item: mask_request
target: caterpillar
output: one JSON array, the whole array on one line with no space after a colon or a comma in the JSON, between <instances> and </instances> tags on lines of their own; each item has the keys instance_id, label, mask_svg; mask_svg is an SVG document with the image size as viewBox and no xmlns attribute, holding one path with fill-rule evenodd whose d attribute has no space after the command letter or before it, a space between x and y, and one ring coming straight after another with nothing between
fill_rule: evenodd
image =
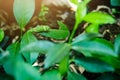
<instances>
[{"instance_id":1,"label":"caterpillar","mask_svg":"<svg viewBox=\"0 0 120 80\"><path fill-rule=\"evenodd\" d=\"M29 30L29 32L46 32L50 30L50 27L46 25L37 25L36 27Z\"/></svg>"}]
</instances>

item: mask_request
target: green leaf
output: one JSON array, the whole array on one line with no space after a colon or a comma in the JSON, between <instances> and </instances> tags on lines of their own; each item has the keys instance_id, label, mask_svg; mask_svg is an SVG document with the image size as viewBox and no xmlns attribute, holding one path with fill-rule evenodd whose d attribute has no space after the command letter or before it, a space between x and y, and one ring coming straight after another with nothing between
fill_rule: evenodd
<instances>
[{"instance_id":1,"label":"green leaf","mask_svg":"<svg viewBox=\"0 0 120 80\"><path fill-rule=\"evenodd\" d=\"M4 31L0 29L0 43L3 39L4 37Z\"/></svg>"},{"instance_id":2,"label":"green leaf","mask_svg":"<svg viewBox=\"0 0 120 80\"><path fill-rule=\"evenodd\" d=\"M7 50L9 54L8 59L3 65L3 67L6 73L12 75L13 75L15 64L16 59L19 51L19 43L17 42L15 43L13 43L7 47L6 52Z\"/></svg>"},{"instance_id":3,"label":"green leaf","mask_svg":"<svg viewBox=\"0 0 120 80\"><path fill-rule=\"evenodd\" d=\"M77 6L77 10L75 14L76 23L78 24L82 22L80 21L82 21L84 16L86 15L87 11L87 6L85 5L88 5L84 2L80 2Z\"/></svg>"},{"instance_id":4,"label":"green leaf","mask_svg":"<svg viewBox=\"0 0 120 80\"><path fill-rule=\"evenodd\" d=\"M47 71L42 75L41 76L43 80L62 80L62 77L58 70L51 70Z\"/></svg>"},{"instance_id":5,"label":"green leaf","mask_svg":"<svg viewBox=\"0 0 120 80\"><path fill-rule=\"evenodd\" d=\"M74 39L72 43L73 44L77 43L82 41L89 40L99 37L102 37L102 35L95 33L83 33L79 35L75 38Z\"/></svg>"},{"instance_id":6,"label":"green leaf","mask_svg":"<svg viewBox=\"0 0 120 80\"><path fill-rule=\"evenodd\" d=\"M9 60L9 52L8 51L4 51L0 53L0 65L2 65L7 61Z\"/></svg>"},{"instance_id":7,"label":"green leaf","mask_svg":"<svg viewBox=\"0 0 120 80\"><path fill-rule=\"evenodd\" d=\"M92 0L84 0L84 3L87 4Z\"/></svg>"},{"instance_id":8,"label":"green leaf","mask_svg":"<svg viewBox=\"0 0 120 80\"><path fill-rule=\"evenodd\" d=\"M17 21L17 22L19 25L21 29L25 29L24 28L30 20L33 15L35 8L35 0L25 0L23 1L19 0L15 0L14 2L13 9L14 15Z\"/></svg>"},{"instance_id":9,"label":"green leaf","mask_svg":"<svg viewBox=\"0 0 120 80\"><path fill-rule=\"evenodd\" d=\"M60 30L65 30L69 32L67 25L66 25L60 21L57 21L58 25L60 26Z\"/></svg>"},{"instance_id":10,"label":"green leaf","mask_svg":"<svg viewBox=\"0 0 120 80\"><path fill-rule=\"evenodd\" d=\"M112 73L115 69L110 65L98 59L94 58L77 58L76 60L75 58L75 63L85 68L86 71L91 72L97 73L110 72L111 71Z\"/></svg>"},{"instance_id":11,"label":"green leaf","mask_svg":"<svg viewBox=\"0 0 120 80\"><path fill-rule=\"evenodd\" d=\"M109 24L107 23L111 24L115 23L115 19L113 17L106 13L100 12L92 12L90 13L89 13L85 16L83 20L85 20L87 22L95 24Z\"/></svg>"},{"instance_id":12,"label":"green leaf","mask_svg":"<svg viewBox=\"0 0 120 80\"><path fill-rule=\"evenodd\" d=\"M114 42L114 45L115 53L120 55L120 33L116 38Z\"/></svg>"},{"instance_id":13,"label":"green leaf","mask_svg":"<svg viewBox=\"0 0 120 80\"><path fill-rule=\"evenodd\" d=\"M64 59L60 62L59 67L59 71L62 75L66 75L64 74L68 71L69 65L69 53L68 55L64 57Z\"/></svg>"},{"instance_id":14,"label":"green leaf","mask_svg":"<svg viewBox=\"0 0 120 80\"><path fill-rule=\"evenodd\" d=\"M43 36L50 37L51 38L61 40L62 39L66 39L69 35L68 31L64 30L60 30L52 29L48 32L39 33Z\"/></svg>"},{"instance_id":15,"label":"green leaf","mask_svg":"<svg viewBox=\"0 0 120 80\"><path fill-rule=\"evenodd\" d=\"M69 30L66 25L59 21L58 20L58 25L61 27L58 29L51 29L47 32L39 33L43 36L50 37L50 38L62 40L60 39L66 39L69 35L70 34Z\"/></svg>"},{"instance_id":16,"label":"green leaf","mask_svg":"<svg viewBox=\"0 0 120 80\"><path fill-rule=\"evenodd\" d=\"M70 51L71 45L69 44L63 43L59 43L61 44L57 44L52 47L48 52L45 60L45 68L47 68L54 65L55 63L59 63L62 59L63 60L66 55L68 55L69 51Z\"/></svg>"},{"instance_id":17,"label":"green leaf","mask_svg":"<svg viewBox=\"0 0 120 80\"><path fill-rule=\"evenodd\" d=\"M120 0L110 0L111 5L114 6L120 6Z\"/></svg>"},{"instance_id":18,"label":"green leaf","mask_svg":"<svg viewBox=\"0 0 120 80\"><path fill-rule=\"evenodd\" d=\"M93 40L99 43L103 44L113 49L114 49L114 47L113 43L105 39L100 38L96 38Z\"/></svg>"},{"instance_id":19,"label":"green leaf","mask_svg":"<svg viewBox=\"0 0 120 80\"><path fill-rule=\"evenodd\" d=\"M29 32L27 32L23 35L20 46L21 50L27 46L29 44L33 42L36 42L37 40L35 36L31 33ZM27 61L28 62L32 64L37 58L39 54L38 52L29 52L27 53L22 53L25 58Z\"/></svg>"},{"instance_id":20,"label":"green leaf","mask_svg":"<svg viewBox=\"0 0 120 80\"><path fill-rule=\"evenodd\" d=\"M20 43L18 42L17 42L10 44L7 48L6 50L9 51L10 55L12 56L16 56L19 52L20 47Z\"/></svg>"},{"instance_id":21,"label":"green leaf","mask_svg":"<svg viewBox=\"0 0 120 80\"><path fill-rule=\"evenodd\" d=\"M87 27L85 30L87 33L99 33L99 25L97 24L91 24L88 26Z\"/></svg>"},{"instance_id":22,"label":"green leaf","mask_svg":"<svg viewBox=\"0 0 120 80\"><path fill-rule=\"evenodd\" d=\"M114 57L109 55L110 56L106 55L103 55L105 56L94 56L96 57L111 65L115 68L118 69L120 69L120 62L119 58Z\"/></svg>"},{"instance_id":23,"label":"green leaf","mask_svg":"<svg viewBox=\"0 0 120 80\"><path fill-rule=\"evenodd\" d=\"M15 62L14 64L15 59L14 58L16 57L9 57L7 61L3 64L4 71L8 74L13 76L14 74ZM13 58L13 59L12 60L12 58Z\"/></svg>"},{"instance_id":24,"label":"green leaf","mask_svg":"<svg viewBox=\"0 0 120 80\"><path fill-rule=\"evenodd\" d=\"M80 0L70 0L73 4L77 5L79 2L78 1Z\"/></svg>"},{"instance_id":25,"label":"green leaf","mask_svg":"<svg viewBox=\"0 0 120 80\"><path fill-rule=\"evenodd\" d=\"M40 40L38 41L32 42L25 46L25 47L21 49L21 52L25 52L23 53L28 52L30 53L31 52L43 53L47 53L48 52L50 48L54 46L54 43L53 43L49 41L44 40Z\"/></svg>"},{"instance_id":26,"label":"green leaf","mask_svg":"<svg viewBox=\"0 0 120 80\"><path fill-rule=\"evenodd\" d=\"M117 53L116 55L112 47L107 45L103 43L101 43L97 41L83 41L78 43L77 43L72 46L72 49L77 50L75 51L81 52L86 56L89 56L90 54L93 55L102 56L106 55L110 55L116 57L118 57ZM87 54L87 53L91 53L88 55Z\"/></svg>"},{"instance_id":27,"label":"green leaf","mask_svg":"<svg viewBox=\"0 0 120 80\"><path fill-rule=\"evenodd\" d=\"M40 73L34 68L30 65L26 63L19 61L17 61L16 64L14 74L15 80L41 80ZM24 74L23 75L23 73L24 73Z\"/></svg>"},{"instance_id":28,"label":"green leaf","mask_svg":"<svg viewBox=\"0 0 120 80\"><path fill-rule=\"evenodd\" d=\"M76 74L76 73L69 71L68 73L67 80L87 80L85 77L80 74Z\"/></svg>"},{"instance_id":29,"label":"green leaf","mask_svg":"<svg viewBox=\"0 0 120 80\"><path fill-rule=\"evenodd\" d=\"M120 62L120 59L119 61L118 55L119 54L115 53L114 48L112 43L108 41L103 39L98 38L93 41L92 42L96 42L100 44L105 45L100 47L100 45L99 45L92 43L91 44L91 48L92 48L96 49L96 45L98 47L99 46L100 48L99 49L102 51L97 51L102 53L95 53L90 51L82 50L76 50L80 52L81 51L85 56L94 57L95 57L102 60L107 63L111 65L115 68L118 68L119 70L120 66L119 68L120 64L119 66ZM110 49L105 49L104 46L108 47ZM104 54L101 52L106 52ZM86 42L87 41L84 41L82 42ZM92 41L89 41L87 42L91 42ZM90 47L89 45L88 48ZM82 46L81 47L82 49ZM87 49L87 46L86 47Z\"/></svg>"}]
</instances>

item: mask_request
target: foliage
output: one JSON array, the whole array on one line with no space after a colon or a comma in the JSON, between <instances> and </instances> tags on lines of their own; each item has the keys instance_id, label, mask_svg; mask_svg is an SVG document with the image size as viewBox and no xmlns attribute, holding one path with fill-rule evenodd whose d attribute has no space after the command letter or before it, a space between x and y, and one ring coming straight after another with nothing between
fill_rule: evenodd
<instances>
[{"instance_id":1,"label":"foliage","mask_svg":"<svg viewBox=\"0 0 120 80\"><path fill-rule=\"evenodd\" d=\"M120 0L110 0L112 6L120 6Z\"/></svg>"},{"instance_id":2,"label":"foliage","mask_svg":"<svg viewBox=\"0 0 120 80\"><path fill-rule=\"evenodd\" d=\"M81 2L77 0L71 0L77 7L77 9L75 13L75 21L76 19L75 25L73 30L70 35L70 32L65 24L59 21L58 20L59 29L53 29L46 25L38 25L34 28L31 29L27 31L21 36L20 40L15 42L11 44L4 50L0 48L0 64L4 69L6 74L11 76L16 80L63 80L63 78L67 79L68 80L87 80L83 74L79 74L72 71L70 66L72 62L73 63L79 67L81 66L87 71L85 72L96 73L101 73L100 78L99 76L98 80L102 80L109 79L107 73L113 73L113 79L115 73L119 75L120 73L120 56L119 58L120 50L120 35L117 36L114 42L114 44L111 42L107 40L103 39L101 34L99 34L99 29L100 25L107 24L111 24L115 23L115 19L113 17L106 13L100 12L91 12L87 13L87 4L91 1L89 0L85 0ZM35 5L33 0L29 1L25 0L22 2L19 0L15 0L14 3L14 14L19 26L20 26L22 31L25 26L30 20L33 14ZM84 33L77 35L74 39L74 36L79 24L84 21L89 24L86 29ZM39 72L38 70L42 68L41 67L33 65L36 60L37 62L37 57L42 54L43 54L45 55L43 71ZM46 40L38 40L34 33L38 33L40 35L57 40L66 40L66 42L54 42ZM4 36L2 31L0 31L0 35L2 35L1 40L2 40ZM2 76L0 76L0 79L4 80ZM29 3L30 4L25 4L25 3ZM35 68L38 67L39 69ZM75 55L80 55L78 56Z\"/></svg>"},{"instance_id":3,"label":"foliage","mask_svg":"<svg viewBox=\"0 0 120 80\"><path fill-rule=\"evenodd\" d=\"M61 22L58 21L58 25L61 27L58 29L50 29L48 30L50 31L46 32L39 33L43 36L50 37L51 38L60 40L61 38L61 40L67 38L69 35L69 31L66 25Z\"/></svg>"},{"instance_id":4,"label":"foliage","mask_svg":"<svg viewBox=\"0 0 120 80\"><path fill-rule=\"evenodd\" d=\"M0 43L3 39L4 37L4 31L0 29Z\"/></svg>"},{"instance_id":5,"label":"foliage","mask_svg":"<svg viewBox=\"0 0 120 80\"><path fill-rule=\"evenodd\" d=\"M39 14L39 18L40 20L47 21L45 17L46 14L48 14L49 8L42 4L41 7L40 13Z\"/></svg>"},{"instance_id":6,"label":"foliage","mask_svg":"<svg viewBox=\"0 0 120 80\"><path fill-rule=\"evenodd\" d=\"M35 8L35 1L33 0L25 0L23 1L19 0L15 0L14 2L13 9L14 15L18 24L19 25L21 29L25 29L24 28L30 20L34 12ZM28 3L30 4L27 4Z\"/></svg>"}]
</instances>

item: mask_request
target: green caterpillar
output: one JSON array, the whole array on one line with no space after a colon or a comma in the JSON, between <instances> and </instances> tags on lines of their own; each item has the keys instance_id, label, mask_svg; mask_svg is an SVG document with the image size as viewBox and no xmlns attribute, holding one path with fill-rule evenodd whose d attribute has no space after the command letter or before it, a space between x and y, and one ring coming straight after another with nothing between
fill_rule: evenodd
<instances>
[{"instance_id":1,"label":"green caterpillar","mask_svg":"<svg viewBox=\"0 0 120 80\"><path fill-rule=\"evenodd\" d=\"M36 27L29 30L29 32L45 32L50 30L50 27L46 25L37 25Z\"/></svg>"}]
</instances>

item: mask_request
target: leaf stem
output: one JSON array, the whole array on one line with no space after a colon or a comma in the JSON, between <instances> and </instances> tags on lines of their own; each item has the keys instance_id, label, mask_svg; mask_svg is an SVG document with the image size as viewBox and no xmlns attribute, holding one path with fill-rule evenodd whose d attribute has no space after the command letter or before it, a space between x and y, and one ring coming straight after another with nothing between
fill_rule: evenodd
<instances>
[{"instance_id":1,"label":"leaf stem","mask_svg":"<svg viewBox=\"0 0 120 80\"><path fill-rule=\"evenodd\" d=\"M78 27L79 23L77 21L74 26L73 30L70 36L68 43L71 43L75 33Z\"/></svg>"}]
</instances>

